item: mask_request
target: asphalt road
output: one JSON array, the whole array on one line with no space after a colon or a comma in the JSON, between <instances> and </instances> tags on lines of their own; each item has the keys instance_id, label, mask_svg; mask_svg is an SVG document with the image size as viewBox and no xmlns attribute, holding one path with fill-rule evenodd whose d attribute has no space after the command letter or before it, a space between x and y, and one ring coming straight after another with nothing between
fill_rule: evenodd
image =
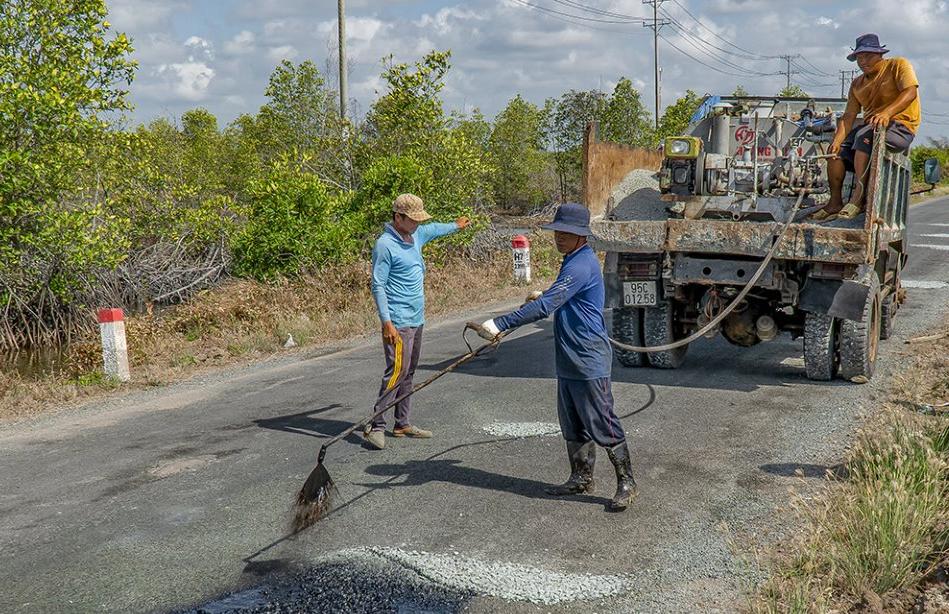
<instances>
[{"instance_id":1,"label":"asphalt road","mask_svg":"<svg viewBox=\"0 0 949 614\"><path fill-rule=\"evenodd\" d=\"M788 530L787 490L818 479L843 458L845 445L885 377L866 385L810 383L804 376L800 342L783 338L745 351L718 340L695 343L684 368L673 372L614 368L614 392L629 438L642 495L626 514L607 514L603 508L614 487L610 462L600 453L596 495L557 500L543 495L542 486L567 477L563 445L557 434L551 325L544 323L521 330L496 353L442 379L415 399L415 423L434 430L437 438L425 441L391 439L383 452L364 450L355 436L331 448L327 465L339 485L342 504L330 518L301 534L288 537L289 507L323 440L368 412L383 364L375 338L309 359L296 355L0 429L0 611L164 611L203 606L210 613L245 607L266 611L643 611L729 611L742 589L758 576L752 553ZM883 343L881 377L901 362L902 339L935 325L949 308L949 198L911 209L912 258L904 277L915 285L897 320L897 338ZM460 319L430 325L419 376L424 378L463 350Z\"/></svg>"}]
</instances>

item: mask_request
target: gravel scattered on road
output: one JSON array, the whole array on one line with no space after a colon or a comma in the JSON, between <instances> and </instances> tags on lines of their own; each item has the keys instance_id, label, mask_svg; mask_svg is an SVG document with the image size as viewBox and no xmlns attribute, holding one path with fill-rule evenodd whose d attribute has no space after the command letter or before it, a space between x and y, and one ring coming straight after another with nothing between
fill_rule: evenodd
<instances>
[{"instance_id":1,"label":"gravel scattered on road","mask_svg":"<svg viewBox=\"0 0 949 614\"><path fill-rule=\"evenodd\" d=\"M514 423L492 423L482 427L485 432L494 436L520 438L539 436L552 436L561 434L559 425L555 423L539 422L516 422Z\"/></svg>"}]
</instances>

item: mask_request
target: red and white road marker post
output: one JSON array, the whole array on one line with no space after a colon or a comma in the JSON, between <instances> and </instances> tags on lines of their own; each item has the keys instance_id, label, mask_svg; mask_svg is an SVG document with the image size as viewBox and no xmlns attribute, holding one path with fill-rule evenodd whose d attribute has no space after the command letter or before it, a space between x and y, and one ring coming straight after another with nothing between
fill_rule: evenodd
<instances>
[{"instance_id":1,"label":"red and white road marker post","mask_svg":"<svg viewBox=\"0 0 949 614\"><path fill-rule=\"evenodd\" d=\"M123 382L131 381L130 375L123 309L112 308L99 310L98 317L100 328L102 346L104 373Z\"/></svg>"},{"instance_id":2,"label":"red and white road marker post","mask_svg":"<svg viewBox=\"0 0 949 614\"><path fill-rule=\"evenodd\" d=\"M513 273L515 281L523 283L530 283L531 279L530 246L529 240L524 235L515 235L512 240L513 268Z\"/></svg>"}]
</instances>

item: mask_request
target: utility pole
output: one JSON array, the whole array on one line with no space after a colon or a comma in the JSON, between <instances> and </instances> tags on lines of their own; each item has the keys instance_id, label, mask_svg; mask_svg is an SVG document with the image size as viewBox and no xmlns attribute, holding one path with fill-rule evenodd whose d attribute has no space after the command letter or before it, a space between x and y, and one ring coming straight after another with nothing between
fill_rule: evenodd
<instances>
[{"instance_id":1,"label":"utility pole","mask_svg":"<svg viewBox=\"0 0 949 614\"><path fill-rule=\"evenodd\" d=\"M800 55L783 55L781 56L777 56L786 61L786 69L784 72L786 75L786 89L790 89L791 85L791 76L793 75L800 74L799 71L792 71L792 61L800 57Z\"/></svg>"},{"instance_id":2,"label":"utility pole","mask_svg":"<svg viewBox=\"0 0 949 614\"><path fill-rule=\"evenodd\" d=\"M651 5L653 8L653 19L652 23L644 22L642 26L653 29L654 35L654 67L655 89L655 122L656 128L658 131L660 118L659 114L660 106L660 77L658 40L660 28L671 23L668 19L658 19L658 11L660 7L666 0L642 0L642 5Z\"/></svg>"},{"instance_id":3,"label":"utility pole","mask_svg":"<svg viewBox=\"0 0 949 614\"><path fill-rule=\"evenodd\" d=\"M840 70L841 86L841 98L845 98L847 96L845 86L846 75L849 73L850 74L848 85L853 82L855 76L856 70Z\"/></svg>"},{"instance_id":4,"label":"utility pole","mask_svg":"<svg viewBox=\"0 0 949 614\"><path fill-rule=\"evenodd\" d=\"M340 114L343 119L347 118L348 85L347 72L346 43L345 8L345 0L338 0L338 24L339 64L339 83L340 105Z\"/></svg>"}]
</instances>

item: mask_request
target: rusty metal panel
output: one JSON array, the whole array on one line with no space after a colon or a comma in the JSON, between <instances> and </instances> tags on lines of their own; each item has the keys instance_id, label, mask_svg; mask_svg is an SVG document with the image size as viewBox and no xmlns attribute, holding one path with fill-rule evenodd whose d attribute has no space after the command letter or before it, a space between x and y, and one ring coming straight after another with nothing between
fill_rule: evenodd
<instances>
[{"instance_id":1,"label":"rusty metal panel","mask_svg":"<svg viewBox=\"0 0 949 614\"><path fill-rule=\"evenodd\" d=\"M629 222L607 221L600 219L593 219L591 223L591 230L593 234L591 242L595 250L635 253L657 253L662 252L666 237L666 221L633 221Z\"/></svg>"},{"instance_id":2,"label":"rusty metal panel","mask_svg":"<svg viewBox=\"0 0 949 614\"><path fill-rule=\"evenodd\" d=\"M779 225L772 223L738 222L705 220L669 220L666 248L673 252L690 252L763 257L771 249L774 233L779 229ZM811 261L848 262L863 262L867 243L866 233L862 230L830 228L807 224L795 224L790 229L776 255L777 258Z\"/></svg>"}]
</instances>

